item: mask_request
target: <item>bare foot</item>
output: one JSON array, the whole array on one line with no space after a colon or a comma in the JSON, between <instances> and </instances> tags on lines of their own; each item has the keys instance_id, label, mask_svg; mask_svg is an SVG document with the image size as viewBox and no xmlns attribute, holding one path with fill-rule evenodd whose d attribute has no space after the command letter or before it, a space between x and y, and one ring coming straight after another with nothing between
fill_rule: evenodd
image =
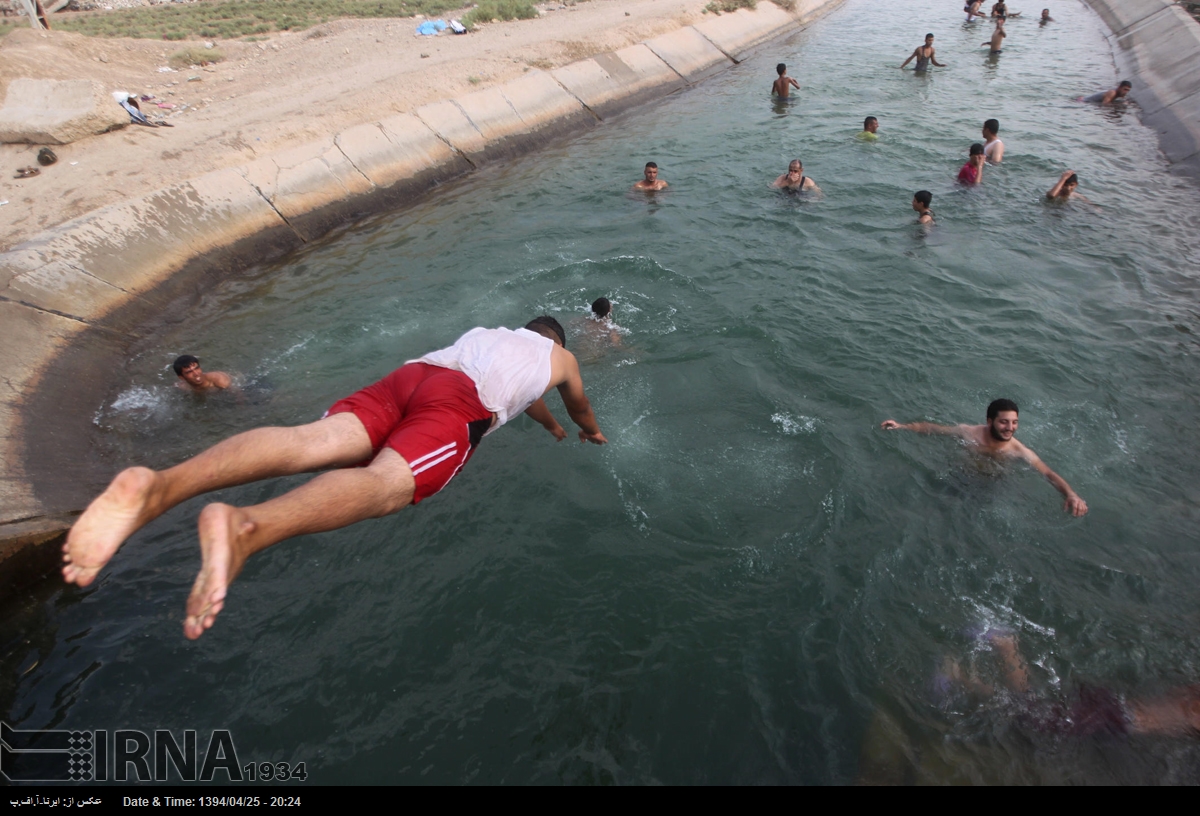
<instances>
[{"instance_id":1,"label":"bare foot","mask_svg":"<svg viewBox=\"0 0 1200 816\"><path fill-rule=\"evenodd\" d=\"M88 586L130 535L151 519L144 517L158 475L148 468L136 467L124 470L116 476L105 491L92 502L70 530L63 548L63 575L65 582Z\"/></svg>"},{"instance_id":2,"label":"bare foot","mask_svg":"<svg viewBox=\"0 0 1200 816\"><path fill-rule=\"evenodd\" d=\"M254 530L254 525L242 510L225 504L216 503L205 506L200 515L198 524L202 559L202 566L188 600L184 631L186 637L195 640L215 622L216 615L222 610L228 586L241 570L246 557L242 539Z\"/></svg>"}]
</instances>

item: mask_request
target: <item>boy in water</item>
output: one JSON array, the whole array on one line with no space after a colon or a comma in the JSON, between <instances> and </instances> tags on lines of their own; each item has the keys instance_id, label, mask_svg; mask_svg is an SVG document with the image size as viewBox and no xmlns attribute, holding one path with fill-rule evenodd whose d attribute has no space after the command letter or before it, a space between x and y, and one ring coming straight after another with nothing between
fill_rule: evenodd
<instances>
[{"instance_id":1,"label":"boy in water","mask_svg":"<svg viewBox=\"0 0 1200 816\"><path fill-rule=\"evenodd\" d=\"M797 158L789 163L788 171L773 182L772 187L788 190L795 192L805 191L820 192L819 188L812 179L804 175L801 161Z\"/></svg>"},{"instance_id":2,"label":"boy in water","mask_svg":"<svg viewBox=\"0 0 1200 816\"><path fill-rule=\"evenodd\" d=\"M1127 80L1120 82L1117 88L1106 91L1098 92L1087 97L1081 97L1079 101L1104 105L1110 105L1119 100L1123 100L1128 95L1132 88L1131 82Z\"/></svg>"},{"instance_id":3,"label":"boy in water","mask_svg":"<svg viewBox=\"0 0 1200 816\"><path fill-rule=\"evenodd\" d=\"M990 54L1001 54L1003 41L1007 35L1004 28L1004 18L997 18L995 29L989 41L982 42L980 46L990 46Z\"/></svg>"},{"instance_id":4,"label":"boy in water","mask_svg":"<svg viewBox=\"0 0 1200 816\"><path fill-rule=\"evenodd\" d=\"M924 45L918 46L910 56L899 66L902 70L910 61L917 59L913 70L920 72L927 70L928 66L931 64L937 67L948 67L945 65L937 62L934 55L935 51L933 44L935 38L932 33L928 33L925 38Z\"/></svg>"},{"instance_id":5,"label":"boy in water","mask_svg":"<svg viewBox=\"0 0 1200 816\"><path fill-rule=\"evenodd\" d=\"M658 167L656 163L652 161L646 164L644 170L644 179L635 183L631 189L649 192L658 191L668 188L668 183L664 180L658 179Z\"/></svg>"},{"instance_id":6,"label":"boy in water","mask_svg":"<svg viewBox=\"0 0 1200 816\"><path fill-rule=\"evenodd\" d=\"M1062 203L1074 199L1078 199L1087 203L1092 204L1086 197L1076 191L1078 184L1077 174L1072 170L1064 170L1056 184L1045 194L1048 200Z\"/></svg>"},{"instance_id":7,"label":"boy in water","mask_svg":"<svg viewBox=\"0 0 1200 816\"><path fill-rule=\"evenodd\" d=\"M967 15L966 22L970 23L974 18L982 19L986 19L987 15L981 12L982 0L973 0L964 6L964 11Z\"/></svg>"},{"instance_id":8,"label":"boy in water","mask_svg":"<svg viewBox=\"0 0 1200 816\"><path fill-rule=\"evenodd\" d=\"M957 179L960 183L969 184L977 184L982 182L983 168L986 158L983 144L976 143L971 145L968 162L960 170Z\"/></svg>"},{"instance_id":9,"label":"boy in water","mask_svg":"<svg viewBox=\"0 0 1200 816\"><path fill-rule=\"evenodd\" d=\"M877 118L873 116L869 116L864 119L863 131L856 135L858 139L866 141L874 141L878 139L877 132L879 126Z\"/></svg>"},{"instance_id":10,"label":"boy in water","mask_svg":"<svg viewBox=\"0 0 1200 816\"><path fill-rule=\"evenodd\" d=\"M201 393L212 390L222 390L230 387L232 381L230 375L224 372L216 371L207 373L202 370L198 358L191 355L181 355L173 362L172 367L179 380L177 384L180 388L195 393Z\"/></svg>"},{"instance_id":11,"label":"boy in water","mask_svg":"<svg viewBox=\"0 0 1200 816\"><path fill-rule=\"evenodd\" d=\"M987 119L983 125L982 134L985 140L984 145L985 158L993 164L1001 163L1004 153L1004 143L998 138L999 122L995 119Z\"/></svg>"},{"instance_id":12,"label":"boy in water","mask_svg":"<svg viewBox=\"0 0 1200 816\"><path fill-rule=\"evenodd\" d=\"M787 69L785 63L779 63L776 68L778 77L773 83L772 88L772 94L778 96L783 99L788 99L791 87L800 88L799 83L785 73Z\"/></svg>"},{"instance_id":13,"label":"boy in water","mask_svg":"<svg viewBox=\"0 0 1200 816\"><path fill-rule=\"evenodd\" d=\"M915 193L912 202L912 209L918 213L918 223L923 225L934 223L934 214L930 207L932 199L932 193L926 190L922 190Z\"/></svg>"},{"instance_id":14,"label":"boy in water","mask_svg":"<svg viewBox=\"0 0 1200 816\"><path fill-rule=\"evenodd\" d=\"M1039 21L1042 26L1049 22L1053 22L1053 19L1050 15L1050 11L1048 8L1042 10L1040 21Z\"/></svg>"}]
</instances>

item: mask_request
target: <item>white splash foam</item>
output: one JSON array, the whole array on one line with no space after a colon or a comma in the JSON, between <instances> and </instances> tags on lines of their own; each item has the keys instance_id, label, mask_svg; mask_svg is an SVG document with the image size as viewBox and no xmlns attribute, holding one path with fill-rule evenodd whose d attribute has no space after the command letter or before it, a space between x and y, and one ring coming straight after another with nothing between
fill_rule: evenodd
<instances>
[{"instance_id":1,"label":"white splash foam","mask_svg":"<svg viewBox=\"0 0 1200 816\"><path fill-rule=\"evenodd\" d=\"M806 434L815 432L819 421L815 418L804 416L794 417L790 414L776 413L771 416L771 421L780 426L781 431L785 434L790 435Z\"/></svg>"}]
</instances>

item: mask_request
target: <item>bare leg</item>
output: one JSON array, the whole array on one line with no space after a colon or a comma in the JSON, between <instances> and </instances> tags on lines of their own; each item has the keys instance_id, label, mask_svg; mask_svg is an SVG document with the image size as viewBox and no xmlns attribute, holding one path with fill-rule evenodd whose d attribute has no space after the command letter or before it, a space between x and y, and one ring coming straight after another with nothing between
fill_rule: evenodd
<instances>
[{"instance_id":1,"label":"bare leg","mask_svg":"<svg viewBox=\"0 0 1200 816\"><path fill-rule=\"evenodd\" d=\"M992 637L993 644L1004 660L1006 685L1013 691L1025 693L1029 687L1028 672L1024 661L1021 655L1014 635L998 635Z\"/></svg>"},{"instance_id":2,"label":"bare leg","mask_svg":"<svg viewBox=\"0 0 1200 816\"><path fill-rule=\"evenodd\" d=\"M263 504L243 508L217 503L206 505L199 518L199 534L202 553L202 566L188 601L184 632L188 638L195 639L212 626L223 606L228 586L240 572L248 556L290 537L341 528L362 520L391 514L411 504L416 484L407 462L393 450L385 448L367 468L324 473L306 484Z\"/></svg>"},{"instance_id":3,"label":"bare leg","mask_svg":"<svg viewBox=\"0 0 1200 816\"><path fill-rule=\"evenodd\" d=\"M289 428L274 427L260 428L231 437L177 466L160 472L141 467L129 468L117 475L107 489L91 503L70 531L63 549L63 575L66 582L87 586L127 538L142 526L181 502L205 492L277 476L289 475L359 462L371 456L371 444L364 426L352 413L341 413L307 425Z\"/></svg>"}]
</instances>

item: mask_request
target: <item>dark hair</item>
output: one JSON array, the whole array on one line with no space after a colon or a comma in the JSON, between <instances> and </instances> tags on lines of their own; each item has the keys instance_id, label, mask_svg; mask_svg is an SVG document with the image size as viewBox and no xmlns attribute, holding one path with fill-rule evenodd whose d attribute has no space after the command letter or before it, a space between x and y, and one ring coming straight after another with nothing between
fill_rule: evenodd
<instances>
[{"instance_id":1,"label":"dark hair","mask_svg":"<svg viewBox=\"0 0 1200 816\"><path fill-rule=\"evenodd\" d=\"M984 128L994 134L998 134L999 130L999 124L998 120L993 118L985 121L983 125Z\"/></svg>"},{"instance_id":2,"label":"dark hair","mask_svg":"<svg viewBox=\"0 0 1200 816\"><path fill-rule=\"evenodd\" d=\"M970 146L969 154L970 156L981 155L985 154L984 144L979 143L975 143Z\"/></svg>"},{"instance_id":3,"label":"dark hair","mask_svg":"<svg viewBox=\"0 0 1200 816\"><path fill-rule=\"evenodd\" d=\"M994 420L1001 411L1011 411L1015 413L1020 413L1017 404L1011 400L1002 398L993 401L988 405L986 416L989 421Z\"/></svg>"},{"instance_id":4,"label":"dark hair","mask_svg":"<svg viewBox=\"0 0 1200 816\"><path fill-rule=\"evenodd\" d=\"M543 315L532 319L524 328L546 337L552 340L556 335L564 349L566 347L565 338L565 333L562 326L554 317Z\"/></svg>"},{"instance_id":5,"label":"dark hair","mask_svg":"<svg viewBox=\"0 0 1200 816\"><path fill-rule=\"evenodd\" d=\"M877 117L873 116L869 116L864 119L864 131L871 121L878 121Z\"/></svg>"},{"instance_id":6,"label":"dark hair","mask_svg":"<svg viewBox=\"0 0 1200 816\"><path fill-rule=\"evenodd\" d=\"M181 355L173 362L172 367L176 376L182 376L183 370L194 364L198 364L199 360L195 356L189 355Z\"/></svg>"},{"instance_id":7,"label":"dark hair","mask_svg":"<svg viewBox=\"0 0 1200 816\"><path fill-rule=\"evenodd\" d=\"M598 317L602 318L608 316L612 310L611 302L606 297L600 297L593 302L591 306L592 312Z\"/></svg>"},{"instance_id":8,"label":"dark hair","mask_svg":"<svg viewBox=\"0 0 1200 816\"><path fill-rule=\"evenodd\" d=\"M645 168L648 169L653 168L658 170L658 166L655 162L651 161L646 163Z\"/></svg>"},{"instance_id":9,"label":"dark hair","mask_svg":"<svg viewBox=\"0 0 1200 816\"><path fill-rule=\"evenodd\" d=\"M920 190L914 194L914 199L926 207L930 206L932 199L932 192L925 190Z\"/></svg>"},{"instance_id":10,"label":"dark hair","mask_svg":"<svg viewBox=\"0 0 1200 816\"><path fill-rule=\"evenodd\" d=\"M786 65L783 63L779 63L776 67L777 73L782 76L786 71Z\"/></svg>"},{"instance_id":11,"label":"dark hair","mask_svg":"<svg viewBox=\"0 0 1200 816\"><path fill-rule=\"evenodd\" d=\"M1072 184L1078 184L1078 175L1074 173L1068 177L1064 183L1064 186Z\"/></svg>"},{"instance_id":12,"label":"dark hair","mask_svg":"<svg viewBox=\"0 0 1200 816\"><path fill-rule=\"evenodd\" d=\"M790 160L789 163L789 170L791 164L794 163L798 164L801 168L802 170L803 166L802 162L800 159L796 158L797 159Z\"/></svg>"},{"instance_id":13,"label":"dark hair","mask_svg":"<svg viewBox=\"0 0 1200 816\"><path fill-rule=\"evenodd\" d=\"M1120 83L1118 87L1128 87L1132 88L1132 84L1129 80L1125 80Z\"/></svg>"},{"instance_id":14,"label":"dark hair","mask_svg":"<svg viewBox=\"0 0 1200 816\"><path fill-rule=\"evenodd\" d=\"M925 36L926 39L933 38L934 38L934 34L932 33L927 33Z\"/></svg>"}]
</instances>

